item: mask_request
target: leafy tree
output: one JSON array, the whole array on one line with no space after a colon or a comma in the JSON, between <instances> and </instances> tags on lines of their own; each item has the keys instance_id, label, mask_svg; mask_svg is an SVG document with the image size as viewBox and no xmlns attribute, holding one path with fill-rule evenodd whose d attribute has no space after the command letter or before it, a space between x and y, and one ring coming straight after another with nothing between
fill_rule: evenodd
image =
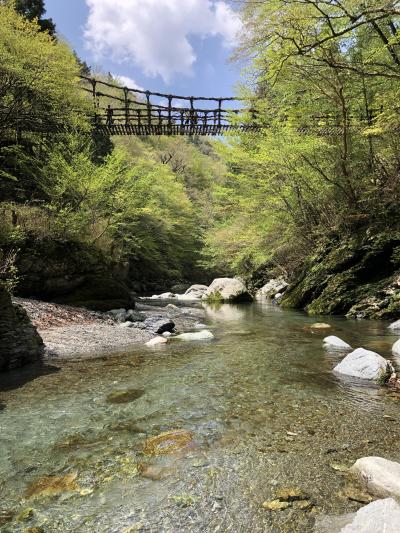
<instances>
[{"instance_id":1,"label":"leafy tree","mask_svg":"<svg viewBox=\"0 0 400 533\"><path fill-rule=\"evenodd\" d=\"M46 12L44 5L44 0L16 0L15 5L17 12L19 13L31 21L36 19L40 27L41 31L45 31L49 33L49 35L54 35L56 31L56 27L52 19L47 18L43 18Z\"/></svg>"}]
</instances>

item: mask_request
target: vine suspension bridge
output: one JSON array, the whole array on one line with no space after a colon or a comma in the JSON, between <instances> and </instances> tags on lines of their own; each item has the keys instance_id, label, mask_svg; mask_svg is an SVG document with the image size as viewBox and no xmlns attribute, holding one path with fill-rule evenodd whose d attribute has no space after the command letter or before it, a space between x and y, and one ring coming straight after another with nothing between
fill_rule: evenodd
<instances>
[{"instance_id":1,"label":"vine suspension bridge","mask_svg":"<svg viewBox=\"0 0 400 533\"><path fill-rule=\"evenodd\" d=\"M92 109L89 113L93 134L102 136L126 135L137 136L163 135L172 136L184 135L191 136L223 135L229 132L257 132L265 128L272 128L272 124L266 124L259 112L251 107L251 103L247 108L239 105L245 100L234 97L205 97L181 96L141 90L142 89L122 87L115 83L85 76L80 76L80 87L88 96L92 103ZM34 103L28 98L21 104L19 112L11 119L10 109L0 107L0 134L5 131L19 139L24 131L45 134L62 133L69 129L62 118L54 115L50 107L33 111ZM307 121L291 122L291 127L300 133L327 136L343 135L345 129L348 134L349 128L361 130L372 126L376 117L382 110L369 111L368 116L348 115L346 119L331 115L327 116L315 115L309 116ZM281 117L282 123L285 124L285 118Z\"/></svg>"},{"instance_id":2,"label":"vine suspension bridge","mask_svg":"<svg viewBox=\"0 0 400 533\"><path fill-rule=\"evenodd\" d=\"M94 130L98 133L108 135L135 135L139 136L158 135L221 135L229 131L239 130L246 131L255 131L260 128L254 122L257 113L250 109L239 109L232 105L241 99L233 97L204 97L182 96L147 91L119 86L111 83L92 78L81 76L83 90L92 95L94 108L93 123ZM155 98L159 102L154 104ZM245 116L245 123L241 120Z\"/></svg>"}]
</instances>

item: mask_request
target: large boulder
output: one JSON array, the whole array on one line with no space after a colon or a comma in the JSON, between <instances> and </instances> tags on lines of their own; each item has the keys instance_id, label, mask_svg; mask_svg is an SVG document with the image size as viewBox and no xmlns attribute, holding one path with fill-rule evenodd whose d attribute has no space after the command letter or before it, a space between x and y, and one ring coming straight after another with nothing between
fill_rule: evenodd
<instances>
[{"instance_id":1,"label":"large boulder","mask_svg":"<svg viewBox=\"0 0 400 533\"><path fill-rule=\"evenodd\" d=\"M204 285L197 284L193 285L185 292L184 296L188 298L197 299L201 299L208 289L208 286Z\"/></svg>"},{"instance_id":2,"label":"large boulder","mask_svg":"<svg viewBox=\"0 0 400 533\"><path fill-rule=\"evenodd\" d=\"M366 487L368 491L376 496L381 497L393 496L400 497L400 464L380 457L365 457L357 460L350 470L350 472L357 476Z\"/></svg>"},{"instance_id":3,"label":"large boulder","mask_svg":"<svg viewBox=\"0 0 400 533\"><path fill-rule=\"evenodd\" d=\"M346 356L334 369L335 372L341 374L367 380L379 381L384 379L385 375L389 378L394 371L393 367L391 363L375 352L362 348L358 348Z\"/></svg>"},{"instance_id":4,"label":"large boulder","mask_svg":"<svg viewBox=\"0 0 400 533\"><path fill-rule=\"evenodd\" d=\"M393 344L392 349L392 353L397 356L400 356L400 339Z\"/></svg>"},{"instance_id":5,"label":"large boulder","mask_svg":"<svg viewBox=\"0 0 400 533\"><path fill-rule=\"evenodd\" d=\"M205 300L227 302L231 303L248 302L252 301L252 297L244 284L240 279L234 278L217 278L210 285L202 298Z\"/></svg>"},{"instance_id":6,"label":"large boulder","mask_svg":"<svg viewBox=\"0 0 400 533\"><path fill-rule=\"evenodd\" d=\"M275 295L280 294L282 298L284 291L288 288L288 284L282 277L277 279L272 279L261 288L257 291L256 296L258 298L263 298L267 297L271 298L277 296Z\"/></svg>"},{"instance_id":7,"label":"large boulder","mask_svg":"<svg viewBox=\"0 0 400 533\"><path fill-rule=\"evenodd\" d=\"M400 505L392 498L389 498L375 501L363 507L356 512L341 516L323 516L317 517L314 529L315 533L398 533L400 520Z\"/></svg>"},{"instance_id":8,"label":"large boulder","mask_svg":"<svg viewBox=\"0 0 400 533\"><path fill-rule=\"evenodd\" d=\"M20 306L12 304L10 297L6 290L0 286L0 371L3 371L20 367L26 364L38 361L43 354L44 347L43 342L36 329L31 323L24 309Z\"/></svg>"},{"instance_id":9,"label":"large boulder","mask_svg":"<svg viewBox=\"0 0 400 533\"><path fill-rule=\"evenodd\" d=\"M400 319L399 319L389 325L388 328L394 331L399 331L400 329Z\"/></svg>"}]
</instances>

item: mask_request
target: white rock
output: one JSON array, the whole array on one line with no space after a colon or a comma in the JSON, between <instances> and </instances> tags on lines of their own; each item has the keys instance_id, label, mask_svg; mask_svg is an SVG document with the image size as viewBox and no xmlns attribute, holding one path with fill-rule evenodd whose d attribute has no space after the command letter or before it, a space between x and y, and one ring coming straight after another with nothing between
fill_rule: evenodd
<instances>
[{"instance_id":1,"label":"white rock","mask_svg":"<svg viewBox=\"0 0 400 533\"><path fill-rule=\"evenodd\" d=\"M400 356L400 339L393 344L392 349L392 353L395 355Z\"/></svg>"},{"instance_id":2,"label":"white rock","mask_svg":"<svg viewBox=\"0 0 400 533\"><path fill-rule=\"evenodd\" d=\"M365 457L357 460L349 471L358 476L360 480L364 483L369 492L380 497L393 496L400 497L400 464L380 457Z\"/></svg>"},{"instance_id":3,"label":"white rock","mask_svg":"<svg viewBox=\"0 0 400 533\"><path fill-rule=\"evenodd\" d=\"M217 278L210 285L202 298L205 299L217 295L221 300L226 302L245 301L251 301L252 298L243 282L239 279L235 278Z\"/></svg>"},{"instance_id":4,"label":"white rock","mask_svg":"<svg viewBox=\"0 0 400 533\"><path fill-rule=\"evenodd\" d=\"M352 522L341 529L341 533L399 533L400 529L400 505L392 498L383 499L375 501L361 508L356 514Z\"/></svg>"},{"instance_id":5,"label":"white rock","mask_svg":"<svg viewBox=\"0 0 400 533\"><path fill-rule=\"evenodd\" d=\"M193 326L197 329L203 329L207 328L207 325L202 323L198 323Z\"/></svg>"},{"instance_id":6,"label":"white rock","mask_svg":"<svg viewBox=\"0 0 400 533\"><path fill-rule=\"evenodd\" d=\"M258 298L263 298L276 296L277 294L282 293L288 287L288 283L284 279L280 278L278 279L272 279L261 288L257 291L256 296Z\"/></svg>"},{"instance_id":7,"label":"white rock","mask_svg":"<svg viewBox=\"0 0 400 533\"><path fill-rule=\"evenodd\" d=\"M183 298L180 299L201 299L203 295L207 292L208 288L207 286L198 284L194 284L196 285L193 285L186 291L184 295L179 295Z\"/></svg>"},{"instance_id":8,"label":"white rock","mask_svg":"<svg viewBox=\"0 0 400 533\"><path fill-rule=\"evenodd\" d=\"M387 370L389 364L390 371L393 372L394 370L391 363L378 354L369 350L365 350L364 348L358 348L346 356L334 369L335 372L354 377L367 380L378 380Z\"/></svg>"},{"instance_id":9,"label":"white rock","mask_svg":"<svg viewBox=\"0 0 400 533\"><path fill-rule=\"evenodd\" d=\"M146 346L151 347L153 347L159 345L166 344L168 341L168 339L164 337L160 336L159 336L152 339L146 343Z\"/></svg>"},{"instance_id":10,"label":"white rock","mask_svg":"<svg viewBox=\"0 0 400 533\"><path fill-rule=\"evenodd\" d=\"M329 349L346 350L351 350L351 346L347 343L338 337L336 336L329 336L325 338L324 337L323 342L324 346Z\"/></svg>"},{"instance_id":11,"label":"white rock","mask_svg":"<svg viewBox=\"0 0 400 533\"><path fill-rule=\"evenodd\" d=\"M186 341L208 340L215 338L214 337L214 336L210 331L206 330L202 330L202 331L190 333L185 333L178 335L177 336L178 339Z\"/></svg>"},{"instance_id":12,"label":"white rock","mask_svg":"<svg viewBox=\"0 0 400 533\"><path fill-rule=\"evenodd\" d=\"M389 329L394 330L400 330L400 319L392 323L388 326Z\"/></svg>"},{"instance_id":13,"label":"white rock","mask_svg":"<svg viewBox=\"0 0 400 533\"><path fill-rule=\"evenodd\" d=\"M161 335L166 338L168 338L172 336L172 333L168 331L165 332Z\"/></svg>"}]
</instances>

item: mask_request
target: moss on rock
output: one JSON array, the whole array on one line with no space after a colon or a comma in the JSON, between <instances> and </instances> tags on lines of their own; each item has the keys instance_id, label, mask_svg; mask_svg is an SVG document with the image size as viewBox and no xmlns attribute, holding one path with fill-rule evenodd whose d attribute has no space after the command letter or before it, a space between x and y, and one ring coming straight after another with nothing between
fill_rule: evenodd
<instances>
[{"instance_id":1,"label":"moss on rock","mask_svg":"<svg viewBox=\"0 0 400 533\"><path fill-rule=\"evenodd\" d=\"M353 237L340 243L330 242L306 261L296 283L286 293L281 304L285 307L304 308L311 314L346 314L350 317L381 318L392 318L400 315L400 277L398 255L400 243L400 235L381 234L358 239Z\"/></svg>"}]
</instances>

